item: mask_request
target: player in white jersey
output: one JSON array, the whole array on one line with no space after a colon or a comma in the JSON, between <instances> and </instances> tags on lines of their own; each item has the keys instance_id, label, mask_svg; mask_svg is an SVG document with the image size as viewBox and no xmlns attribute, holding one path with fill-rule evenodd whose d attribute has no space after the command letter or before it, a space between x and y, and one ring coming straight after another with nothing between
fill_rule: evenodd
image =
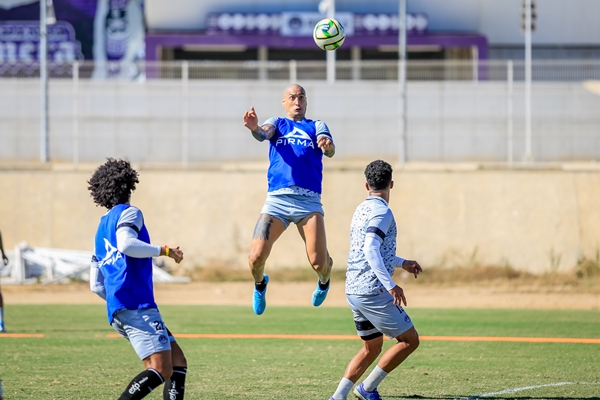
<instances>
[{"instance_id":1,"label":"player in white jersey","mask_svg":"<svg viewBox=\"0 0 600 400\"><path fill-rule=\"evenodd\" d=\"M352 310L357 332L363 341L363 347L350 362L338 387L330 400L345 400L356 383L381 352L384 334L398 341L383 354L377 365L368 377L354 389L354 394L361 400L381 400L377 387L386 376L406 359L419 345L419 337L410 318L402 307L406 300L403 290L392 279L395 268L402 268L416 277L423 270L416 261L406 260L396 256L396 240L397 230L395 220L388 204L391 190L393 186L392 175L392 167L385 161L377 160L370 163L365 169L366 185L369 197L357 207L352 219L350 237L350 249L346 279L346 290L347 300Z\"/></svg>"},{"instance_id":2,"label":"player in white jersey","mask_svg":"<svg viewBox=\"0 0 600 400\"><path fill-rule=\"evenodd\" d=\"M269 148L268 193L253 234L249 260L250 269L255 281L253 300L253 311L260 316L265 310L268 275L264 274L265 263L275 242L292 222L296 224L299 232L304 241L309 262L320 278L312 297L312 304L319 307L326 298L330 285L330 276L333 262L327 250L323 208L321 203L323 156L332 157L335 153L335 147L328 126L321 121L306 119L307 99L305 89L294 83L285 90L282 103L286 113L286 118L271 117L260 126L253 106L244 115L244 126L248 128L257 141L269 140Z\"/></svg>"},{"instance_id":3,"label":"player in white jersey","mask_svg":"<svg viewBox=\"0 0 600 400\"><path fill-rule=\"evenodd\" d=\"M0 289L0 332L6 332L5 326L4 323L4 307L2 294L1 290L1 286ZM5 253L3 245L1 233L0 234L0 250L3 264L8 265L9 260ZM1 389L0 391L0 398L1 396Z\"/></svg>"}]
</instances>

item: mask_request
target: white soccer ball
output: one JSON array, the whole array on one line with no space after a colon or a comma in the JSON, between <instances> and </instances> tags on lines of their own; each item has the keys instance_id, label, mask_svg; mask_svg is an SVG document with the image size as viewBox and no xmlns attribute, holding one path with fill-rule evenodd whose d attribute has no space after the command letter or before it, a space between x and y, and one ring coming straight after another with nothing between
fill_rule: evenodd
<instances>
[{"instance_id":1,"label":"white soccer ball","mask_svg":"<svg viewBox=\"0 0 600 400\"><path fill-rule=\"evenodd\" d=\"M344 29L340 22L332 18L325 18L317 23L313 31L313 38L318 47L324 50L334 50L338 48L343 44L346 37Z\"/></svg>"}]
</instances>

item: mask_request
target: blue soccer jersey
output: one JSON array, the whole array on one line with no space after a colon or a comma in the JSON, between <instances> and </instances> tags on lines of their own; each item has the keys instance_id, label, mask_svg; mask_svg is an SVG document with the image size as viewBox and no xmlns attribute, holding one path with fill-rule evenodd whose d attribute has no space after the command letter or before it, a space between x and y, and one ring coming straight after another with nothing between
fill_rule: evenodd
<instances>
[{"instance_id":1,"label":"blue soccer jersey","mask_svg":"<svg viewBox=\"0 0 600 400\"><path fill-rule=\"evenodd\" d=\"M286 118L271 117L263 125L272 124L276 129L276 133L270 141L268 179L268 193L287 187L296 186L321 194L322 188L323 151L317 145L317 138L322 135L332 139L329 129L323 121L304 119L300 121L296 121Z\"/></svg>"},{"instance_id":2,"label":"blue soccer jersey","mask_svg":"<svg viewBox=\"0 0 600 400\"><path fill-rule=\"evenodd\" d=\"M364 252L365 240L367 233L375 233L381 242L380 251L385 268L391 277L394 273L396 258L396 248L397 228L393 214L386 201L378 196L370 196L356 208L351 224L350 235L350 248L346 278L346 294L367 295L380 293L386 290L367 260Z\"/></svg>"},{"instance_id":3,"label":"blue soccer jersey","mask_svg":"<svg viewBox=\"0 0 600 400\"><path fill-rule=\"evenodd\" d=\"M117 245L117 230L121 227L117 225L122 214L130 206L126 204L119 204L108 211L101 219L95 237L95 255L104 278L104 284L106 292L106 297L108 320L112 324L114 314L118 311L124 309L132 310L146 308L157 308L154 298L152 276L152 257L138 258L131 257L119 252ZM150 238L144 223L140 228L131 223L126 226L137 231L139 240L150 244Z\"/></svg>"}]
</instances>

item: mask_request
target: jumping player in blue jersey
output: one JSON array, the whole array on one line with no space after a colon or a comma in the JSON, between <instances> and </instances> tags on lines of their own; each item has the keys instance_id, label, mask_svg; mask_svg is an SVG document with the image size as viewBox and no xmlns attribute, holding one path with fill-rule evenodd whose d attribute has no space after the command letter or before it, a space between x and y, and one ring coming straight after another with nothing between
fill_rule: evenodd
<instances>
[{"instance_id":1,"label":"jumping player in blue jersey","mask_svg":"<svg viewBox=\"0 0 600 400\"><path fill-rule=\"evenodd\" d=\"M356 209L351 223L350 236L350 248L346 278L346 292L347 300L352 310L357 333L363 341L363 347L350 362L338 387L330 400L345 400L355 384L381 352L384 334L397 342L381 356L377 365L365 380L353 389L356 397L363 400L382 400L376 388L385 377L408 357L419 345L419 337L410 318L402 307L406 300L403 290L392 279L395 268L402 268L416 277L423 270L416 261L406 260L396 256L396 243L397 229L394 217L388 205L391 190L393 186L392 175L392 167L385 161L375 160L365 168L366 186L369 196Z\"/></svg>"},{"instance_id":2,"label":"jumping player in blue jersey","mask_svg":"<svg viewBox=\"0 0 600 400\"><path fill-rule=\"evenodd\" d=\"M108 320L115 330L129 341L147 369L134 377L118 400L133 400L142 399L154 389L164 383L163 400L183 400L187 363L182 350L165 325L154 299L152 272L152 257L167 256L179 263L183 258L183 252L178 248L152 245L141 210L129 204L131 195L139 182L137 173L127 161L110 159L99 167L88 182L92 198L97 205L107 208L108 212L101 218L95 237L95 248L90 271L91 290L106 300Z\"/></svg>"},{"instance_id":3,"label":"jumping player in blue jersey","mask_svg":"<svg viewBox=\"0 0 600 400\"><path fill-rule=\"evenodd\" d=\"M268 193L253 234L252 243L249 256L249 264L255 283L253 302L253 311L259 315L264 312L266 305L266 291L269 280L268 275L264 274L265 264L274 243L292 222L296 224L298 230L304 241L309 262L318 275L319 280L312 297L312 304L319 307L326 298L330 285L330 278L333 261L327 250L323 208L321 202L323 165L322 160L324 155L331 158L335 153L335 148L329 128L323 121L306 119L307 97L305 90L296 83L286 88L282 102L286 114L285 118L273 117L268 119L260 126L253 106L243 117L244 124L258 141L269 141Z\"/></svg>"}]
</instances>

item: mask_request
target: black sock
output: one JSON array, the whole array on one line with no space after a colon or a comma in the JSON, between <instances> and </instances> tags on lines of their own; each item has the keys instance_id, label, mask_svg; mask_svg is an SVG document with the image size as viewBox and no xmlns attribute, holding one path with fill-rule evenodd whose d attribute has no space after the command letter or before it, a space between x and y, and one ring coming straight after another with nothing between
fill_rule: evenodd
<instances>
[{"instance_id":1,"label":"black sock","mask_svg":"<svg viewBox=\"0 0 600 400\"><path fill-rule=\"evenodd\" d=\"M263 276L263 280L259 283L256 283L255 281L255 288L259 291L261 292L265 290L266 286L266 281Z\"/></svg>"},{"instance_id":2,"label":"black sock","mask_svg":"<svg viewBox=\"0 0 600 400\"><path fill-rule=\"evenodd\" d=\"M126 389L119 398L119 400L138 400L143 398L151 392L155 388L161 385L164 381L164 379L158 371L150 368L136 376L129 384Z\"/></svg>"},{"instance_id":3,"label":"black sock","mask_svg":"<svg viewBox=\"0 0 600 400\"><path fill-rule=\"evenodd\" d=\"M321 290L325 290L329 287L330 283L330 279L325 283L324 284L320 282L320 279L319 282L319 287Z\"/></svg>"},{"instance_id":4,"label":"black sock","mask_svg":"<svg viewBox=\"0 0 600 400\"><path fill-rule=\"evenodd\" d=\"M184 400L185 383L187 367L173 367L173 373L171 377L165 383L163 394L163 400Z\"/></svg>"}]
</instances>

